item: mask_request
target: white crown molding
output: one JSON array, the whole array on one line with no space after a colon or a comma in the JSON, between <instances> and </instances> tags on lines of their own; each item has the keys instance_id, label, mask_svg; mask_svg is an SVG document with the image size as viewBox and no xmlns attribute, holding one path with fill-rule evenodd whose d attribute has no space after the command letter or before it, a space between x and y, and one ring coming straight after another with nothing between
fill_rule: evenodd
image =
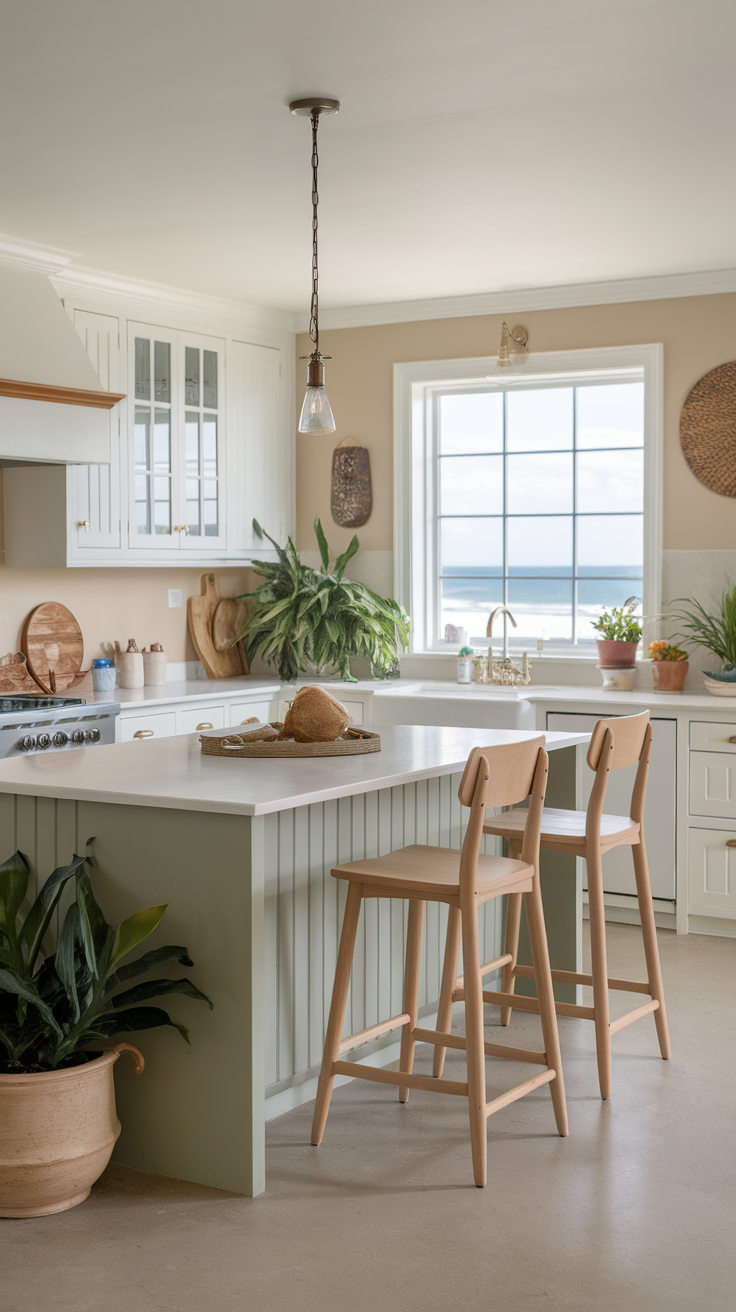
<instances>
[{"instance_id":1,"label":"white crown molding","mask_svg":"<svg viewBox=\"0 0 736 1312\"><path fill-rule=\"evenodd\" d=\"M195 315L199 321L208 322L223 329L230 327L237 332L252 328L282 334L296 332L295 318L293 314L225 298L219 298L179 288L136 280L81 266L74 265L59 271L51 279L60 297L71 292L104 299L112 296L145 313L153 307L167 309L186 318Z\"/></svg>"},{"instance_id":2,"label":"white crown molding","mask_svg":"<svg viewBox=\"0 0 736 1312\"><path fill-rule=\"evenodd\" d=\"M327 330L449 318L512 314L535 311L719 294L736 292L736 269L717 270L599 282L502 291L463 296L346 307L320 310L320 328ZM295 331L306 332L308 323L307 315L296 315Z\"/></svg>"},{"instance_id":3,"label":"white crown molding","mask_svg":"<svg viewBox=\"0 0 736 1312\"><path fill-rule=\"evenodd\" d=\"M60 272L66 268L72 260L78 257L78 253L45 246L5 234L0 234L0 263L52 275Z\"/></svg>"}]
</instances>

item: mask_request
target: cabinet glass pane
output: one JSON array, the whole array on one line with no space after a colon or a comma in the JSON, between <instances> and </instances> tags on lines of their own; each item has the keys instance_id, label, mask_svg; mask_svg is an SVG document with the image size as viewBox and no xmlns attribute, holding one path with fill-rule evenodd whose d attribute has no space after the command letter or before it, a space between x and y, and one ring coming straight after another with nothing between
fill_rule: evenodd
<instances>
[{"instance_id":1,"label":"cabinet glass pane","mask_svg":"<svg viewBox=\"0 0 736 1312\"><path fill-rule=\"evenodd\" d=\"M171 399L171 392L170 347L169 343L155 341L154 346L154 401L170 403Z\"/></svg>"},{"instance_id":2,"label":"cabinet glass pane","mask_svg":"<svg viewBox=\"0 0 736 1312\"><path fill-rule=\"evenodd\" d=\"M171 482L169 478L158 478L154 478L154 511L155 533L159 535L171 535Z\"/></svg>"},{"instance_id":3,"label":"cabinet glass pane","mask_svg":"<svg viewBox=\"0 0 736 1312\"><path fill-rule=\"evenodd\" d=\"M217 476L217 416L205 414L203 418L203 474L207 477L213 478Z\"/></svg>"},{"instance_id":4,"label":"cabinet glass pane","mask_svg":"<svg viewBox=\"0 0 736 1312\"><path fill-rule=\"evenodd\" d=\"M156 409L154 427L154 468L157 473L171 473L171 416L170 411Z\"/></svg>"},{"instance_id":5,"label":"cabinet glass pane","mask_svg":"<svg viewBox=\"0 0 736 1312\"><path fill-rule=\"evenodd\" d=\"M217 394L218 390L217 377L217 355L215 351L203 350L203 406L216 409L218 405Z\"/></svg>"},{"instance_id":6,"label":"cabinet glass pane","mask_svg":"<svg viewBox=\"0 0 736 1312\"><path fill-rule=\"evenodd\" d=\"M218 521L218 485L216 481L206 479L203 483L203 494L204 530L205 536L217 536L219 530Z\"/></svg>"},{"instance_id":7,"label":"cabinet glass pane","mask_svg":"<svg viewBox=\"0 0 736 1312\"><path fill-rule=\"evenodd\" d=\"M187 412L185 418L186 468L187 478L198 478L200 473L200 439L199 416L196 412Z\"/></svg>"},{"instance_id":8,"label":"cabinet glass pane","mask_svg":"<svg viewBox=\"0 0 736 1312\"><path fill-rule=\"evenodd\" d=\"M185 405L200 405L200 353L197 348L185 347Z\"/></svg>"},{"instance_id":9,"label":"cabinet glass pane","mask_svg":"<svg viewBox=\"0 0 736 1312\"><path fill-rule=\"evenodd\" d=\"M200 484L198 479L186 479L186 511L187 531L189 535L201 536L200 497Z\"/></svg>"},{"instance_id":10,"label":"cabinet glass pane","mask_svg":"<svg viewBox=\"0 0 736 1312\"><path fill-rule=\"evenodd\" d=\"M135 399L150 400L150 339L135 337Z\"/></svg>"},{"instance_id":11,"label":"cabinet glass pane","mask_svg":"<svg viewBox=\"0 0 736 1312\"><path fill-rule=\"evenodd\" d=\"M141 470L147 470L150 466L150 409L146 407L136 407L135 413L134 436L134 458L136 471Z\"/></svg>"}]
</instances>

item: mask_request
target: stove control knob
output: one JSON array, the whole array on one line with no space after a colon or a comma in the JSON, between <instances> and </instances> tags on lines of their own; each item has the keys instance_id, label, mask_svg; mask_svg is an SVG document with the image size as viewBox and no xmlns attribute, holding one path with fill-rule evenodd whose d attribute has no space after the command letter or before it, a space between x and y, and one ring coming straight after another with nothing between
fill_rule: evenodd
<instances>
[{"instance_id":1,"label":"stove control knob","mask_svg":"<svg viewBox=\"0 0 736 1312\"><path fill-rule=\"evenodd\" d=\"M68 735L63 731L57 731L53 737L53 744L57 747L62 747L66 745L68 741Z\"/></svg>"},{"instance_id":2,"label":"stove control knob","mask_svg":"<svg viewBox=\"0 0 736 1312\"><path fill-rule=\"evenodd\" d=\"M24 751L32 750L35 746L35 739L30 735L23 735L18 741L17 747L18 745L19 750Z\"/></svg>"},{"instance_id":3,"label":"stove control knob","mask_svg":"<svg viewBox=\"0 0 736 1312\"><path fill-rule=\"evenodd\" d=\"M101 736L99 729L93 728L86 732L86 740L91 743L99 742Z\"/></svg>"},{"instance_id":4,"label":"stove control knob","mask_svg":"<svg viewBox=\"0 0 736 1312\"><path fill-rule=\"evenodd\" d=\"M81 745L84 741L85 736L84 731L80 730L74 730L71 735L71 740L73 744L77 745Z\"/></svg>"},{"instance_id":5,"label":"stove control knob","mask_svg":"<svg viewBox=\"0 0 736 1312\"><path fill-rule=\"evenodd\" d=\"M43 733L38 736L36 744L39 749L47 749L51 744L51 736L47 733Z\"/></svg>"}]
</instances>

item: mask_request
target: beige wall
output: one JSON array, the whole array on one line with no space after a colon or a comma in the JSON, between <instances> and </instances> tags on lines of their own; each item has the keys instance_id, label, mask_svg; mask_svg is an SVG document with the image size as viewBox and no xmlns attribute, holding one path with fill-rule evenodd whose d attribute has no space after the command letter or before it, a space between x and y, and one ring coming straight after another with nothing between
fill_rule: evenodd
<instances>
[{"instance_id":1,"label":"beige wall","mask_svg":"<svg viewBox=\"0 0 736 1312\"><path fill-rule=\"evenodd\" d=\"M736 500L712 493L694 478L685 462L679 445L679 417L682 404L691 386L709 369L736 357L736 294L719 295L506 315L511 324L522 323L529 331L532 352L652 343L664 343L664 549L721 550L736 547ZM399 362L470 357L495 354L503 320L496 315L322 332L320 344L325 354L334 357L327 367L327 390L338 426L334 438L299 437L297 447L297 533L299 549L313 549L312 520L321 516L332 550L343 550L353 532L336 527L330 516L330 474L332 451L338 441L350 435L369 448L372 469L374 512L358 533L362 549L371 550L392 549L392 365ZM308 352L308 338L297 338L297 400L301 407L307 367L298 358Z\"/></svg>"},{"instance_id":2,"label":"beige wall","mask_svg":"<svg viewBox=\"0 0 736 1312\"><path fill-rule=\"evenodd\" d=\"M80 625L85 641L85 666L93 657L102 655L100 644L119 640L123 646L132 635L140 647L160 640L171 662L197 659L187 629L186 597L200 592L201 569L168 568L108 569L70 569L10 568L0 565L0 655L18 650L21 625L27 614L40 603L51 600L63 603L72 611ZM251 587L253 577L248 569L218 569L222 595L231 596ZM183 604L181 608L168 609L168 588L182 588ZM0 508L2 504L2 485L0 476Z\"/></svg>"}]
</instances>

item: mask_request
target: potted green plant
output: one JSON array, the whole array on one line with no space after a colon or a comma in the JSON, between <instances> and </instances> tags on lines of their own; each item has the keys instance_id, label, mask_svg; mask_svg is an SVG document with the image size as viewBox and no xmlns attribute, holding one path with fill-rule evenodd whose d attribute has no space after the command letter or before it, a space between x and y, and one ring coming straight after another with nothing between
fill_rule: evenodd
<instances>
[{"instance_id":1,"label":"potted green plant","mask_svg":"<svg viewBox=\"0 0 736 1312\"><path fill-rule=\"evenodd\" d=\"M26 858L19 851L0 867L0 1124L3 1128L0 1161L0 1217L30 1217L66 1210L82 1201L107 1164L120 1129L116 1111L112 1069L122 1050L133 1053L138 1074L145 1064L138 1050L126 1041L101 1051L95 1046L119 1035L164 1025L174 1026L188 1043L188 1031L160 1008L147 1005L152 998L176 992L213 1004L189 979L138 978L174 960L186 967L193 965L184 946L154 948L132 962L125 959L156 929L167 907L150 907L135 913L115 928L107 923L95 898L87 869L89 858L75 855L70 865L55 870L24 914L30 871ZM47 941L64 887L73 878L76 894L63 917L54 949Z\"/></svg>"},{"instance_id":2,"label":"potted green plant","mask_svg":"<svg viewBox=\"0 0 736 1312\"><path fill-rule=\"evenodd\" d=\"M685 650L672 643L662 640L649 642L648 651L651 663L654 690L664 692L682 692L685 678L689 668L688 654Z\"/></svg>"},{"instance_id":3,"label":"potted green plant","mask_svg":"<svg viewBox=\"0 0 736 1312\"><path fill-rule=\"evenodd\" d=\"M716 695L736 695L736 586L726 574L726 584L722 593L718 612L712 615L694 598L678 598L673 605L683 604L682 610L671 612L671 618L681 626L682 632L675 634L674 640L687 642L710 652L722 662L721 670L703 672L706 689Z\"/></svg>"},{"instance_id":4,"label":"potted green plant","mask_svg":"<svg viewBox=\"0 0 736 1312\"><path fill-rule=\"evenodd\" d=\"M314 526L320 553L320 571L302 563L290 537L284 549L253 520L255 535L270 540L277 554L277 561L252 561L253 570L263 580L253 592L242 595L249 601L249 614L240 636L249 661L257 656L276 667L282 680L293 680L311 664L319 670L328 665L336 666L342 679L351 680L350 659L365 656L377 670L387 670L399 651L407 647L410 619L397 601L381 597L363 584L343 578L346 566L359 547L358 537L354 535L347 549L336 559L330 572L330 551L319 519L315 519Z\"/></svg>"},{"instance_id":5,"label":"potted green plant","mask_svg":"<svg viewBox=\"0 0 736 1312\"><path fill-rule=\"evenodd\" d=\"M637 647L642 635L642 625L634 613L639 604L638 598L630 597L621 607L604 610L592 627L601 635L597 640L600 669L633 669L635 665Z\"/></svg>"}]
</instances>

